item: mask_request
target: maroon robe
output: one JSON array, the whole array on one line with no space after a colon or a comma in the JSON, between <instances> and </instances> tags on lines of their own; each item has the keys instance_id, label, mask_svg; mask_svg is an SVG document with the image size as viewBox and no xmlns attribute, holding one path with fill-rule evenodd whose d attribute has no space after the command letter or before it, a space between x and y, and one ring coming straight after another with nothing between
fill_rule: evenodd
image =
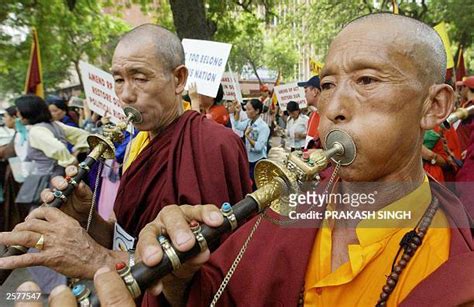
<instances>
[{"instance_id":1,"label":"maroon robe","mask_svg":"<svg viewBox=\"0 0 474 307\"><path fill-rule=\"evenodd\" d=\"M187 111L157 136L146 146L124 174L121 181L114 207L118 223L131 235L137 237L141 229L155 218L164 206L170 204L215 204L219 206L224 202L236 203L251 191L250 179L248 175L248 161L245 148L237 135L230 129L216 123L193 111Z\"/></svg>"},{"instance_id":2,"label":"maroon robe","mask_svg":"<svg viewBox=\"0 0 474 307\"><path fill-rule=\"evenodd\" d=\"M247 194L251 192L251 182L249 176L247 154L242 142L238 136L230 129L216 123L193 111L187 111L157 136L152 139L126 171L122 177L114 207L118 223L132 236L137 237L141 229L155 218L163 207L169 204L214 204L220 207L223 202L237 203ZM146 293L142 302L142 306L158 306L158 299Z\"/></svg>"},{"instance_id":3,"label":"maroon robe","mask_svg":"<svg viewBox=\"0 0 474 307\"><path fill-rule=\"evenodd\" d=\"M472 219L474 219L474 121L472 121L470 125L471 132L470 141L466 150L466 156L462 167L459 171L456 177L456 192L459 198L463 204L466 208Z\"/></svg>"},{"instance_id":4,"label":"maroon robe","mask_svg":"<svg viewBox=\"0 0 474 307\"><path fill-rule=\"evenodd\" d=\"M303 286L307 267L319 225L312 228L293 229L286 227L279 227L264 219L255 233L244 256L218 302L217 306L296 306ZM435 279L457 280L456 284L460 284L465 281L461 274L451 274L451 268L459 268L459 262L469 273L474 270L473 251L474 247L468 218L461 203L451 192L444 187L436 183L432 183L432 190L433 196L437 197L452 227L451 243L449 260L427 278L406 298L406 302L428 295L432 295L433 288L422 288L426 285L440 285L450 290L443 293L449 293L451 300L470 298L474 293L474 288L471 283L467 283L462 287L453 287L454 284L436 284L436 280L432 282L431 275ZM255 218L245 224L222 244L217 251L213 253L210 260L195 276L188 301L188 306L208 306L228 270L255 222ZM390 272L380 272L380 274L387 274ZM373 291L381 291L382 284L379 289Z\"/></svg>"}]
</instances>

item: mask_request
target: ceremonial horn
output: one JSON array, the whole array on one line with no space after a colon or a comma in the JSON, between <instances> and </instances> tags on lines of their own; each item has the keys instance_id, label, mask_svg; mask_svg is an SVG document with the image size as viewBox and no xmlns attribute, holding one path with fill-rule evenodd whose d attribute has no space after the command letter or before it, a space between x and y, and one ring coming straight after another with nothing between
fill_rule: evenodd
<instances>
[{"instance_id":1,"label":"ceremonial horn","mask_svg":"<svg viewBox=\"0 0 474 307\"><path fill-rule=\"evenodd\" d=\"M234 230L243 222L256 213L260 213L282 196L297 191L298 181L301 173L309 170L310 174L301 176L307 178L314 176L314 168L321 170L328 166L330 159L345 166L352 163L356 156L356 147L350 136L341 130L332 130L326 137L326 150L322 150L301 161L290 163L298 160L297 154L289 158L286 165L270 160L262 160L257 163L255 169L255 178L258 189L233 206L227 203L223 204L221 211L225 221L221 226L214 228L204 225L200 225L194 221L189 224L196 238L196 242L192 249L186 252L181 252L174 248L168 236L160 235L157 239L164 251L162 261L155 266L150 267L141 262L130 268L123 263L118 264L116 268L134 299L137 298L149 287L158 280L177 269L187 260L205 250L211 245L219 243L221 236ZM87 288L85 281L81 281L73 286L73 292L80 306L101 306L94 289ZM298 168L303 164L305 168Z\"/></svg>"},{"instance_id":2,"label":"ceremonial horn","mask_svg":"<svg viewBox=\"0 0 474 307\"><path fill-rule=\"evenodd\" d=\"M51 203L42 205L46 206L59 208L63 204L63 200L70 196L73 192L75 188L83 179L87 174L92 166L99 158L112 159L115 157L115 147L113 143L114 142L122 140L124 131L129 123L137 123L142 121L142 117L139 111L131 107L126 107L125 113L128 121L119 123L115 126L105 125L103 131L103 135L99 134L92 134L87 137L87 142L92 149L84 161L79 164L78 173L74 177L69 179L67 188L63 191L55 190L54 193L55 198ZM16 256L25 254L28 250L28 248L20 245L14 245L8 247L2 257ZM0 285L2 285L11 273L13 270L4 269L0 269Z\"/></svg>"},{"instance_id":3,"label":"ceremonial horn","mask_svg":"<svg viewBox=\"0 0 474 307\"><path fill-rule=\"evenodd\" d=\"M441 125L443 128L448 129L452 126L451 125L460 120L463 120L474 114L474 105L473 105L466 108L459 108L448 116L448 117Z\"/></svg>"}]
</instances>

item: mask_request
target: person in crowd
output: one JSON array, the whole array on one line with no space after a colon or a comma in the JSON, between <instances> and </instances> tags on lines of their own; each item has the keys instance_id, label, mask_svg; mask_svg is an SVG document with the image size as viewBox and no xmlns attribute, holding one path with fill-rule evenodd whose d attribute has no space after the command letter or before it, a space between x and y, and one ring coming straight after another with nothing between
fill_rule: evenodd
<instances>
[{"instance_id":1,"label":"person in crowd","mask_svg":"<svg viewBox=\"0 0 474 307\"><path fill-rule=\"evenodd\" d=\"M425 132L422 150L423 165L426 172L439 182L444 183L451 187L451 185L455 180L456 174L462 165L461 158L460 144L454 126L447 129L445 129L439 126Z\"/></svg>"},{"instance_id":2,"label":"person in crowd","mask_svg":"<svg viewBox=\"0 0 474 307\"><path fill-rule=\"evenodd\" d=\"M298 103L294 101L290 101L287 105L287 109L289 116L286 128L290 149L291 151L303 149L305 144L306 134L308 127L308 122L309 118L305 115L301 113Z\"/></svg>"},{"instance_id":3,"label":"person in crowd","mask_svg":"<svg viewBox=\"0 0 474 307\"><path fill-rule=\"evenodd\" d=\"M122 36L115 50L111 68L115 83L115 90L122 106L132 106L142 114L142 122L133 125L148 136L148 142L130 164L122 176L114 208L117 221L115 225L103 220L94 210L88 234L82 228L87 224L92 198L91 191L83 183L79 184L74 193L62 207L70 216L55 208L41 207L30 213L28 222L20 224L14 232L0 234L0 244L34 246L40 238L44 238L44 248L36 256L26 255L0 259L0 268L44 265L70 277L92 278L97 269L105 265L113 269L118 261L133 261L133 238L137 238L143 227L153 220L161 210L167 211L168 204L180 204L190 208L192 204L207 203L221 204L225 202L236 203L252 190L248 176L248 162L243 144L231 130L191 111L183 112L182 95L188 74L184 61L184 52L180 39L173 33L159 26L145 23ZM130 240L125 247L128 251L111 250L114 242L114 227L120 227ZM55 188L62 190L67 187L66 178L56 177L51 180ZM56 198L49 189L42 192L42 200L47 203ZM183 233L176 238L182 245L192 240L188 233ZM144 305L153 305L157 298L147 293L143 299ZM78 170L73 165L66 170L66 176L73 176ZM209 222L214 218L221 219L214 214Z\"/></svg>"},{"instance_id":4,"label":"person in crowd","mask_svg":"<svg viewBox=\"0 0 474 307\"><path fill-rule=\"evenodd\" d=\"M457 131L463 150L462 156L463 158L463 165L456 177L456 192L472 218L474 219L474 116L471 116L461 122L457 129ZM474 105L474 76L470 76L463 81L463 85L465 88L465 101L462 107L468 107Z\"/></svg>"},{"instance_id":5,"label":"person in crowd","mask_svg":"<svg viewBox=\"0 0 474 307\"><path fill-rule=\"evenodd\" d=\"M240 103L236 102L234 104L234 114L231 116L232 126L239 130L244 132L246 148L249 162L249 173L253 183L253 190L257 189L256 188L254 174L254 169L257 162L267 157L267 145L270 134L270 130L268 126L261 117L264 105L257 99L252 99L245 105L247 117L247 120L240 120L240 112L241 108Z\"/></svg>"},{"instance_id":6,"label":"person in crowd","mask_svg":"<svg viewBox=\"0 0 474 307\"><path fill-rule=\"evenodd\" d=\"M318 76L312 76L308 81L304 82L299 82L297 86L304 87L305 92L305 96L308 106L311 111L309 118L305 144L305 149L320 148L321 146L321 141L319 137L319 133L318 129L320 118L317 108L317 104L320 96L321 91L320 84L320 80Z\"/></svg>"},{"instance_id":7,"label":"person in crowd","mask_svg":"<svg viewBox=\"0 0 474 307\"><path fill-rule=\"evenodd\" d=\"M274 118L274 112L272 104L272 93L269 88L267 84L263 84L261 85L260 86L260 94L261 92L260 100L264 106L263 111L261 115L262 120L267 124L270 129L272 129L272 126Z\"/></svg>"},{"instance_id":8,"label":"person in crowd","mask_svg":"<svg viewBox=\"0 0 474 307\"><path fill-rule=\"evenodd\" d=\"M461 151L465 153L465 151L468 146L470 142L470 136L474 128L474 120L472 116L460 122L456 130L460 143L461 147ZM474 105L474 76L470 76L462 81L462 87L461 96L462 98L460 107L465 108L470 107L468 106Z\"/></svg>"},{"instance_id":9,"label":"person in crowd","mask_svg":"<svg viewBox=\"0 0 474 307\"><path fill-rule=\"evenodd\" d=\"M240 105L240 102L236 101L228 101L226 105L226 108L228 112L232 117L235 111L234 105L235 106L238 102ZM232 121L230 121L231 123L232 129L242 140L245 145L245 142L244 131L237 129L237 128L234 124L236 123ZM242 109L242 105L241 105L239 113L239 121L245 121L248 117L247 118L247 113Z\"/></svg>"},{"instance_id":10,"label":"person in crowd","mask_svg":"<svg viewBox=\"0 0 474 307\"><path fill-rule=\"evenodd\" d=\"M454 97L452 88L444 83L446 56L442 40L430 26L405 16L381 13L358 18L345 26L332 42L321 75L321 96L318 103L320 136L325 136L334 129L342 130L351 136L356 145L357 154L352 164L336 167L333 171L339 178L332 190L353 195L379 187L370 208L379 213L409 210L411 219L393 219L377 222L363 217L337 218L333 212L360 212L368 207L346 207L338 200L314 209L318 212L330 212L332 217L311 220L312 227L282 227L277 214L267 213L266 218L255 216L235 232L210 256L207 251L191 259L192 264L174 272L165 282L155 281L154 294L162 291L170 305L208 306L214 298L222 305L257 306L269 305L300 306L341 306L354 304L386 306L431 304L458 305L471 303L474 296L474 244L468 217L462 204L449 190L428 178L423 170L421 153L424 131L439 126L452 110ZM180 252L188 251L195 243L194 239L181 245L177 234L192 233L186 221L197 216L199 221L213 227L223 222L210 221L209 216L219 212L218 207L206 206L190 208L175 206L161 213L140 235L137 250L146 265L153 266L161 260L163 253L155 237L165 231ZM243 254L239 253L251 230L253 235ZM125 290L124 285L110 284L109 291ZM369 190L358 182L370 182ZM238 267L233 261L238 254ZM155 257L147 257L152 250ZM232 274L226 275L232 265Z\"/></svg>"},{"instance_id":11,"label":"person in crowd","mask_svg":"<svg viewBox=\"0 0 474 307\"><path fill-rule=\"evenodd\" d=\"M25 95L15 99L15 104L19 114L22 123L29 126L28 146L26 160L34 162L37 173L49 173L55 176L64 175L64 168L69 165L77 163L75 156L70 154L66 146L68 142L74 145L73 152L77 153L88 150L87 138L88 133L81 129L69 126L53 119L48 107L44 100L40 97L32 95Z\"/></svg>"},{"instance_id":12,"label":"person in crowd","mask_svg":"<svg viewBox=\"0 0 474 307\"><path fill-rule=\"evenodd\" d=\"M46 103L48 104L48 108L51 113L52 117L54 121L59 121L66 125L74 127L78 127L78 122L71 117L69 111L68 105L64 99L58 96L53 95L49 95L46 99ZM75 117L77 117L77 113L76 115Z\"/></svg>"},{"instance_id":13,"label":"person in crowd","mask_svg":"<svg viewBox=\"0 0 474 307\"><path fill-rule=\"evenodd\" d=\"M222 106L222 101L224 94L222 84L219 85L218 91L215 98L205 95L198 93L196 84L191 84L189 91L189 97L190 95L192 109L205 115L209 119L211 119L218 123L228 127L230 127L230 119L229 114L227 110L223 104Z\"/></svg>"},{"instance_id":14,"label":"person in crowd","mask_svg":"<svg viewBox=\"0 0 474 307\"><path fill-rule=\"evenodd\" d=\"M17 115L17 110L15 106L10 106L5 110L4 117L5 126L9 129L14 129L15 133L10 143L0 147L0 151L1 169L0 173L4 175L1 179L1 183L3 196L1 215L0 213L0 231L8 231L12 230L14 226L24 220L28 212L27 210L23 210L22 206L15 204L15 200L19 190L20 184L16 182L8 159L17 156L19 157L19 164L26 159L27 137L27 130L21 123Z\"/></svg>"}]
</instances>

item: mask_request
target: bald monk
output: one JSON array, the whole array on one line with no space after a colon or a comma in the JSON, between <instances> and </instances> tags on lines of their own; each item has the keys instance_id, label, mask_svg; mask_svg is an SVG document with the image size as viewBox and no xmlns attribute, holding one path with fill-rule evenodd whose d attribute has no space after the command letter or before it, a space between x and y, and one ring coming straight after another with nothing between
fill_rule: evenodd
<instances>
[{"instance_id":1,"label":"bald monk","mask_svg":"<svg viewBox=\"0 0 474 307\"><path fill-rule=\"evenodd\" d=\"M312 228L284 227L266 218L262 219L244 255L217 302L223 306L293 306L297 305L320 306L374 305L382 298L381 305L428 305L433 304L454 305L474 301L474 247L468 219L462 204L450 191L429 179L423 170L421 152L424 131L438 126L451 112L454 97L452 88L444 83L446 57L441 39L431 27L413 19L393 14L375 14L360 18L347 25L337 36L331 44L321 76L321 95L318 107L321 118L319 129L322 136L336 128L346 132L354 139L358 153L353 164L339 167L339 180L333 190L352 194L362 191L357 184L366 181L380 188L371 209L378 213L408 211L413 217L410 223L402 219L392 219L381 224L364 218L312 220ZM235 232L210 257L208 252L199 255L163 283L165 296L173 304L187 304L191 306L208 306L259 216L255 217ZM155 236L165 229L177 250L184 251L190 249L194 240L179 245L179 234L185 232L191 235L187 220L194 218L214 227L222 221L210 220L211 215L218 212L217 207L207 205L190 207L169 206L140 235L137 251L147 265L155 265L161 258L162 253ZM320 208L320 212L346 212L347 208L336 201ZM411 242L417 248L415 252L405 241ZM420 229L418 222L426 226Z\"/></svg>"},{"instance_id":2,"label":"bald monk","mask_svg":"<svg viewBox=\"0 0 474 307\"><path fill-rule=\"evenodd\" d=\"M474 302L474 288L473 242L466 214L458 199L445 188L429 180L423 171L421 153L424 131L438 126L451 111L453 99L452 89L443 83L446 61L442 42L435 32L425 24L400 15L376 14L357 19L345 27L331 44L321 79L321 97L318 107L321 116L320 133L324 136L335 127L350 134L356 143L358 153L354 163L340 168L338 185L333 189L348 192L361 190L356 183L369 182L380 188L372 206L377 212L407 210L428 225L425 232L412 225L407 228L403 219L373 225L371 220L314 220L312 228L283 227L267 219L263 219L240 262L216 304L224 306L295 306L299 304L310 306L329 306L376 305L384 288L385 305L420 306L439 305L450 306ZM245 224L227 239L212 255L207 251L190 260L178 271L152 287L155 294L161 291L173 305L208 306L254 224L256 217ZM157 265L163 253L155 237L165 229L177 250L186 251L196 243L194 239L181 243L179 238L184 232L191 236L187 220L194 218L214 228L224 222L216 206L208 205L188 207L168 206L140 234L137 253L147 265ZM405 236L413 227L418 238L423 232L423 238L414 254L399 256L401 239L415 235ZM345 208L337 202L321 207L320 211L344 212ZM387 275L398 279L395 288L388 287ZM116 283L110 285L111 290L124 289L124 284Z\"/></svg>"},{"instance_id":3,"label":"bald monk","mask_svg":"<svg viewBox=\"0 0 474 307\"><path fill-rule=\"evenodd\" d=\"M122 37L115 50L112 62L112 72L115 82L115 91L123 107L131 106L137 109L143 117L143 122L135 125L137 129L148 132L149 141L123 175L114 208L118 224L133 238L137 238L143 227L154 219L161 210L170 204L188 204L237 202L251 191L246 152L241 141L232 131L192 111L183 112L181 97L188 75L182 46L178 36L159 26L147 24L133 29ZM118 261L130 262L134 259L133 253L111 250L114 231L114 225L105 221L94 211L89 234L82 228L86 225L91 204L92 192L81 183L63 207L70 216L55 208L39 208L30 214L27 221L18 225L14 231L0 234L0 244L34 247L40 238L44 238L44 248L38 253L0 259L0 268L13 268L39 265L49 267L70 277L91 278L99 267L106 265L113 268ZM61 190L68 186L64 177L55 177L52 185ZM49 202L55 198L49 189L42 192L42 201ZM193 238L184 232L177 236L179 243L184 244ZM66 172L70 177L76 173L75 167L69 167Z\"/></svg>"}]
</instances>

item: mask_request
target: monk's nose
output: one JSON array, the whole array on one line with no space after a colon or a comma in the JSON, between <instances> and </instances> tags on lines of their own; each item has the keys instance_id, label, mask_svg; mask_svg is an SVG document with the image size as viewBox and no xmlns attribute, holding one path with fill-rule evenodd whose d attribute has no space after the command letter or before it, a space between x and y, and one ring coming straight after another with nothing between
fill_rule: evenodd
<instances>
[{"instance_id":1,"label":"monk's nose","mask_svg":"<svg viewBox=\"0 0 474 307\"><path fill-rule=\"evenodd\" d=\"M119 98L125 103L128 104L132 104L136 102L136 94L133 85L127 82L126 81L123 87L122 92Z\"/></svg>"},{"instance_id":2,"label":"monk's nose","mask_svg":"<svg viewBox=\"0 0 474 307\"><path fill-rule=\"evenodd\" d=\"M336 124L344 123L351 119L352 107L352 100L350 92L344 85L339 85L341 86L336 87L327 104L326 117L331 121Z\"/></svg>"}]
</instances>

